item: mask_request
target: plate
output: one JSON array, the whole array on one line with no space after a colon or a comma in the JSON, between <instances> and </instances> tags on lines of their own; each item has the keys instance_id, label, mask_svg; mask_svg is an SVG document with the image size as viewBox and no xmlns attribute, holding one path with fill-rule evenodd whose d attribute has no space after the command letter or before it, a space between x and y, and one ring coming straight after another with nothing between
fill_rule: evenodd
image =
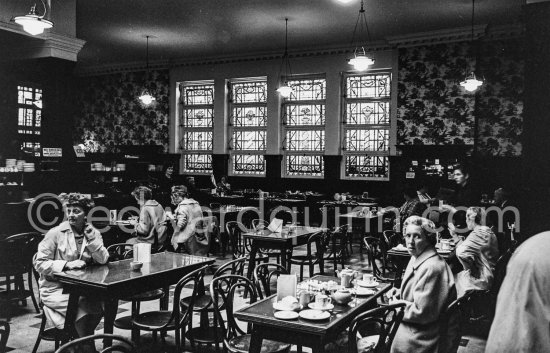
<instances>
[{"instance_id":1,"label":"plate","mask_svg":"<svg viewBox=\"0 0 550 353\"><path fill-rule=\"evenodd\" d=\"M282 320L290 320L295 319L299 317L299 315L297 312L288 310L283 310L285 311L276 311L274 314L275 317Z\"/></svg>"},{"instance_id":2,"label":"plate","mask_svg":"<svg viewBox=\"0 0 550 353\"><path fill-rule=\"evenodd\" d=\"M368 282L360 280L357 280L358 287L359 286L369 288L374 288L379 286L379 283L377 282Z\"/></svg>"},{"instance_id":3,"label":"plate","mask_svg":"<svg viewBox=\"0 0 550 353\"><path fill-rule=\"evenodd\" d=\"M358 287L356 290L356 295L359 296L365 296L374 295L376 292L374 290L362 287Z\"/></svg>"},{"instance_id":4,"label":"plate","mask_svg":"<svg viewBox=\"0 0 550 353\"><path fill-rule=\"evenodd\" d=\"M117 224L130 225L130 221L124 220L116 220L116 222Z\"/></svg>"},{"instance_id":5,"label":"plate","mask_svg":"<svg viewBox=\"0 0 550 353\"><path fill-rule=\"evenodd\" d=\"M453 251L449 250L444 250L438 249L437 252L441 254L449 254Z\"/></svg>"},{"instance_id":6,"label":"plate","mask_svg":"<svg viewBox=\"0 0 550 353\"><path fill-rule=\"evenodd\" d=\"M297 303L296 307L291 307L281 304L283 303L278 302L274 302L273 304L273 308L276 310L283 311L291 311L300 310L304 307L301 305L300 305Z\"/></svg>"},{"instance_id":7,"label":"plate","mask_svg":"<svg viewBox=\"0 0 550 353\"><path fill-rule=\"evenodd\" d=\"M309 303L308 306L310 309L317 310L317 311L330 310L334 309L334 305L330 303L329 304L324 306L325 307L319 307L318 308L317 303L313 302L311 303Z\"/></svg>"},{"instance_id":8,"label":"plate","mask_svg":"<svg viewBox=\"0 0 550 353\"><path fill-rule=\"evenodd\" d=\"M317 321L320 320L324 320L330 318L331 314L327 311L314 310L310 309L309 309L304 310L299 312L299 316L304 319Z\"/></svg>"}]
</instances>

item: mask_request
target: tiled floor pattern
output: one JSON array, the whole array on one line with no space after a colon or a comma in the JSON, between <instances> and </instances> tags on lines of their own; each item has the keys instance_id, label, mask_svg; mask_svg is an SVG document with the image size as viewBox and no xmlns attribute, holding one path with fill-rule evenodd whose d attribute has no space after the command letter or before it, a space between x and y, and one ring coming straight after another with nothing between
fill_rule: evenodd
<instances>
[{"instance_id":1,"label":"tiled floor pattern","mask_svg":"<svg viewBox=\"0 0 550 353\"><path fill-rule=\"evenodd\" d=\"M8 307L12 318L10 322L11 328L11 333L8 342L8 347L7 352L15 353L32 352L39 330L40 322L40 315L35 312L30 300L28 300L26 308L20 305ZM138 348L139 352L147 353L168 352L175 352L175 345L173 332L168 334L166 338L166 343L162 344L160 339L154 342L151 333L141 332L141 340ZM470 334L465 334L461 342L461 346L458 351L460 353L480 353L484 352L485 344L485 338ZM359 253L358 249L354 249L354 252L348 262L349 267L358 270L368 270L366 258ZM37 352L54 352L54 342L42 341ZM158 300L142 303L141 308L141 312L152 310L158 310ZM119 306L118 313L122 315L128 315L130 311L130 302L122 302ZM115 334L119 334L125 337L130 337L130 332L114 328ZM200 347L195 350L197 352L214 352L213 347ZM218 265L229 260L230 254L224 258L218 258L216 265ZM0 319L6 320L6 308L0 312ZM101 322L95 332L101 333L103 329L103 322ZM199 319L198 313L193 318L194 325L198 325ZM331 264L325 267L328 272L333 274L333 268ZM299 273L299 268L296 266L292 268L294 273ZM187 341L185 351L192 351ZM209 283L211 274L206 277L206 282ZM310 352L310 349L304 347L304 352ZM291 350L296 353L296 346ZM472 332L479 333L480 329ZM172 289L170 295L172 298L173 291ZM307 275L307 268L304 275Z\"/></svg>"}]
</instances>

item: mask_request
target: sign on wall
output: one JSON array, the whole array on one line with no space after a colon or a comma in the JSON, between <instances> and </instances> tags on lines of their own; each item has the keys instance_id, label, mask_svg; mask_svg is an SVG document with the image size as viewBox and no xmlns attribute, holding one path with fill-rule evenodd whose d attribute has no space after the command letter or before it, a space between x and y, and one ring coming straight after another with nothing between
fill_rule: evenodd
<instances>
[{"instance_id":1,"label":"sign on wall","mask_svg":"<svg viewBox=\"0 0 550 353\"><path fill-rule=\"evenodd\" d=\"M42 148L42 156L45 157L62 157L62 148Z\"/></svg>"}]
</instances>

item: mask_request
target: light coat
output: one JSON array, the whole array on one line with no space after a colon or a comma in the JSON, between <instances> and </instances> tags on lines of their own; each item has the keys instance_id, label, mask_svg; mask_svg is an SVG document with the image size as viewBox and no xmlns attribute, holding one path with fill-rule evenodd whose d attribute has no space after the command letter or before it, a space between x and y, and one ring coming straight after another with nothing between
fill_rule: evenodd
<instances>
[{"instance_id":1,"label":"light coat","mask_svg":"<svg viewBox=\"0 0 550 353\"><path fill-rule=\"evenodd\" d=\"M453 275L449 267L445 262L436 252L434 248L429 247L417 257L411 257L404 275L401 290L401 299L407 301L404 311L403 321L399 327L391 347L391 353L434 353L439 351L440 325L440 319L444 310L456 297Z\"/></svg>"},{"instance_id":2,"label":"light coat","mask_svg":"<svg viewBox=\"0 0 550 353\"><path fill-rule=\"evenodd\" d=\"M498 258L498 244L497 237L489 227L477 225L464 241L456 247L456 255L465 270L458 273L456 279L456 285L459 298L468 290L487 290L491 288L493 281L493 277L494 267Z\"/></svg>"},{"instance_id":3,"label":"light coat","mask_svg":"<svg viewBox=\"0 0 550 353\"><path fill-rule=\"evenodd\" d=\"M197 224L202 218L202 210L198 202L193 199L186 198L179 203L174 213L176 222L174 228L174 233L172 239L172 244L176 250L182 244L187 252L192 255L199 255L203 256L207 255L208 245L204 245L199 243L196 237L196 230Z\"/></svg>"},{"instance_id":4,"label":"light coat","mask_svg":"<svg viewBox=\"0 0 550 353\"><path fill-rule=\"evenodd\" d=\"M95 263L104 264L108 261L109 256L108 252L104 246L102 238L98 230L93 229L93 240L88 242L85 236L84 238L80 253L78 253L75 238L68 221L65 221L56 227L52 228L45 236L38 246L38 251L35 257L34 266L37 271L40 275L39 282L40 297L43 303L46 314L56 327L63 328L69 296L67 293L63 293L63 288L60 282L55 279L53 275L62 272L67 262L80 259L89 264ZM77 320L88 314L97 314L102 312L101 303L92 301L81 297L79 304L79 309L77 315Z\"/></svg>"},{"instance_id":5,"label":"light coat","mask_svg":"<svg viewBox=\"0 0 550 353\"><path fill-rule=\"evenodd\" d=\"M158 244L162 245L166 239L166 234L167 228L165 223L166 219L165 211L157 201L153 200L147 200L141 208L140 213L139 222L136 227L137 242L154 244L155 236L155 231L158 238Z\"/></svg>"}]
</instances>

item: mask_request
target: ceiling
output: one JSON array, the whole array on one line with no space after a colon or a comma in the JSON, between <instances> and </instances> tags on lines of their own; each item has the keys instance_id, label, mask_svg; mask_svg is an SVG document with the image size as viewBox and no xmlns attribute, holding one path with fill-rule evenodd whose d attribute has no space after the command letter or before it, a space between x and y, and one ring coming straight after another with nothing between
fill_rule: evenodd
<instances>
[{"instance_id":1,"label":"ceiling","mask_svg":"<svg viewBox=\"0 0 550 353\"><path fill-rule=\"evenodd\" d=\"M319 48L349 46L360 6L360 0L147 0L76 0L76 37L87 41L78 55L79 68L145 61L146 35L152 36L149 43L150 61L190 60L206 58L282 52L284 48L285 17L289 18L289 51ZM387 38L406 34L470 26L472 5L472 0L366 0L364 4L372 41L382 41ZM475 23L493 26L519 23L524 0L477 0L475 4Z\"/></svg>"}]
</instances>

